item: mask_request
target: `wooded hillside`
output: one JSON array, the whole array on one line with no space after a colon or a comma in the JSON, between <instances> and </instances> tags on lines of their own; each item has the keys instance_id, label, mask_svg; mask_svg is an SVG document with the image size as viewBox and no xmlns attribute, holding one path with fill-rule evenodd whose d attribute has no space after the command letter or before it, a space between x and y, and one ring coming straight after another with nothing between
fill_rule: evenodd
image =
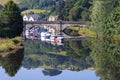
<instances>
[{"instance_id":1,"label":"wooded hillside","mask_svg":"<svg viewBox=\"0 0 120 80\"><path fill-rule=\"evenodd\" d=\"M21 11L23 11L31 9L34 11L34 9L37 9L51 11L47 14L46 15L46 16L53 15L58 15L58 18L62 20L78 21L80 20L89 21L90 19L89 15L90 15L89 9L91 5L90 2L93 0L12 0L18 3L18 7L19 6ZM2 5L8 0L1 0L0 2Z\"/></svg>"}]
</instances>

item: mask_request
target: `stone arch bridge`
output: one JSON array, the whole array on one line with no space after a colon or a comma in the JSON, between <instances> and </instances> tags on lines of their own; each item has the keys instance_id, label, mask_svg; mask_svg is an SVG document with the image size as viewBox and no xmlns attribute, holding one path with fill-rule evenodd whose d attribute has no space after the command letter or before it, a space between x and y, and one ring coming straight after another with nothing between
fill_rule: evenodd
<instances>
[{"instance_id":1,"label":"stone arch bridge","mask_svg":"<svg viewBox=\"0 0 120 80\"><path fill-rule=\"evenodd\" d=\"M72 26L78 26L85 27L86 25L86 23L82 21L77 22L79 21L24 21L24 30L29 29L33 27L37 26L41 27L48 26L55 29L57 31L55 32L61 34L62 31L66 28Z\"/></svg>"}]
</instances>

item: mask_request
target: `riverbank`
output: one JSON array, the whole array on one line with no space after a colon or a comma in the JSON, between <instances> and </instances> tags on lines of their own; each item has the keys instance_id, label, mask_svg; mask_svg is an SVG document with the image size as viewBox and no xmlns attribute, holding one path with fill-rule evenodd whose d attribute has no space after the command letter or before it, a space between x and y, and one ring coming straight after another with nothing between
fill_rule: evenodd
<instances>
[{"instance_id":1,"label":"riverbank","mask_svg":"<svg viewBox=\"0 0 120 80\"><path fill-rule=\"evenodd\" d=\"M95 32L91 29L85 28L81 26L82 27L78 26L72 26L67 28L64 30L64 34L65 33L70 36L80 36L83 35L81 36L91 37L95 37L96 36Z\"/></svg>"},{"instance_id":2,"label":"riverbank","mask_svg":"<svg viewBox=\"0 0 120 80\"><path fill-rule=\"evenodd\" d=\"M93 30L95 29L91 27L92 28L87 28L76 26L72 26L63 31L65 32L65 33L71 36L81 36L82 35L83 36L95 38L97 37L98 38L111 38L115 40L120 40L120 35L115 35L111 36L99 34L95 34L97 33Z\"/></svg>"},{"instance_id":3,"label":"riverbank","mask_svg":"<svg viewBox=\"0 0 120 80\"><path fill-rule=\"evenodd\" d=\"M16 37L11 39L7 38L2 39L4 38L0 38L0 53L12 51L23 48L22 44L22 40L21 37Z\"/></svg>"}]
</instances>

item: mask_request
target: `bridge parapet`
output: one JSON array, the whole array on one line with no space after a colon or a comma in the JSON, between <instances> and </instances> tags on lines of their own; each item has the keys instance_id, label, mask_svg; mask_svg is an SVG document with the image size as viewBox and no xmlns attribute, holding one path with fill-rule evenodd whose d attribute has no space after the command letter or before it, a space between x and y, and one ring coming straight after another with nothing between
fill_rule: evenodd
<instances>
[{"instance_id":1,"label":"bridge parapet","mask_svg":"<svg viewBox=\"0 0 120 80\"><path fill-rule=\"evenodd\" d=\"M36 26L40 26L38 27L45 26L49 26L55 29L56 31L56 32L60 33L62 31L66 28L72 26L81 26L85 27L86 26L86 22L82 21L24 21L24 26L25 30L27 26L29 28Z\"/></svg>"},{"instance_id":2,"label":"bridge parapet","mask_svg":"<svg viewBox=\"0 0 120 80\"><path fill-rule=\"evenodd\" d=\"M82 21L24 21L24 24L61 24L59 23L66 24L79 24L86 25L86 22Z\"/></svg>"}]
</instances>

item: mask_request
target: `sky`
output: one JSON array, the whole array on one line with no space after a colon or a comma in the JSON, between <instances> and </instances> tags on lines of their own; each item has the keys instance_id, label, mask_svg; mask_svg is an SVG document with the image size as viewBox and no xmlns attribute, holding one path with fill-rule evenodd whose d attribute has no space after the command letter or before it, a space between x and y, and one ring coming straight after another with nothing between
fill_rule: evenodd
<instances>
[{"instance_id":1,"label":"sky","mask_svg":"<svg viewBox=\"0 0 120 80\"><path fill-rule=\"evenodd\" d=\"M101 77L97 77L95 74L95 71L93 70L85 70L77 72L76 71L62 70L62 73L56 76L51 76L53 77L49 76L44 76L44 73L43 75L42 70L45 70L40 68L32 69L28 70L28 69L22 67L17 73L14 77L9 77L9 75L5 73L5 70L0 67L0 80L99 80L100 78Z\"/></svg>"}]
</instances>

